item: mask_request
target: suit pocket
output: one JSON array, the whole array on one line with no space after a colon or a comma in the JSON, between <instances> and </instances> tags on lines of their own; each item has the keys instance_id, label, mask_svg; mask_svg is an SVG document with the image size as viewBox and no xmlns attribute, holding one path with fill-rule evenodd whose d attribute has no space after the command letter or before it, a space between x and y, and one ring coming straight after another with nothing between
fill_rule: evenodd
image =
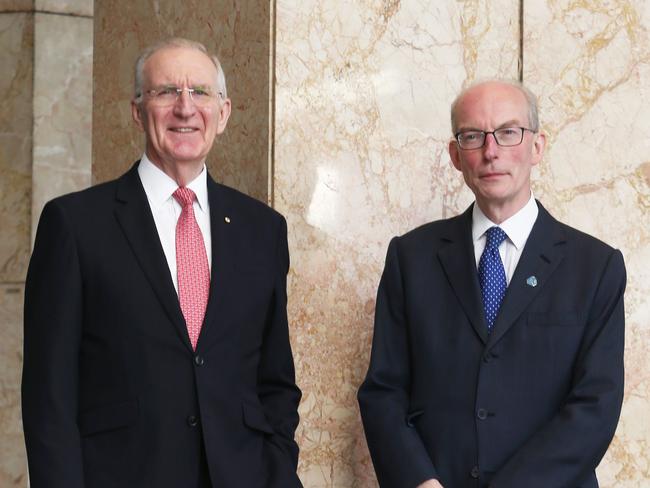
<instances>
[{"instance_id":1,"label":"suit pocket","mask_svg":"<svg viewBox=\"0 0 650 488\"><path fill-rule=\"evenodd\" d=\"M105 405L87 410L79 414L78 423L81 436L87 436L103 432L115 430L126 427L134 423L138 415L138 405L136 399L124 402Z\"/></svg>"},{"instance_id":2,"label":"suit pocket","mask_svg":"<svg viewBox=\"0 0 650 488\"><path fill-rule=\"evenodd\" d=\"M261 406L254 405L247 403L243 403L242 406L244 424L250 428L256 430L269 434L275 434L265 415Z\"/></svg>"},{"instance_id":3,"label":"suit pocket","mask_svg":"<svg viewBox=\"0 0 650 488\"><path fill-rule=\"evenodd\" d=\"M551 311L549 312L545 312L531 313L528 317L528 324L535 326L554 327L552 326L567 327L580 325L578 321L578 314L573 311Z\"/></svg>"}]
</instances>

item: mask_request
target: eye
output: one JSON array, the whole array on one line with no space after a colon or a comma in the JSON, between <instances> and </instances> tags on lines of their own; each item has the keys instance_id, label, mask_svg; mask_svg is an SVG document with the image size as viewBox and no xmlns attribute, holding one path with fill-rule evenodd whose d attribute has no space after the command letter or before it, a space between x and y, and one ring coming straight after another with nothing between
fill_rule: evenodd
<instances>
[{"instance_id":1,"label":"eye","mask_svg":"<svg viewBox=\"0 0 650 488\"><path fill-rule=\"evenodd\" d=\"M207 88L199 87L198 87L193 89L193 94L194 96L203 97L209 97L211 96L210 92Z\"/></svg>"},{"instance_id":2,"label":"eye","mask_svg":"<svg viewBox=\"0 0 650 488\"><path fill-rule=\"evenodd\" d=\"M519 134L519 129L517 128L501 128L503 129L499 129L499 132L502 136L509 137L515 136Z\"/></svg>"},{"instance_id":3,"label":"eye","mask_svg":"<svg viewBox=\"0 0 650 488\"><path fill-rule=\"evenodd\" d=\"M480 132L466 132L460 135L461 139L465 141L470 142L477 140L480 136Z\"/></svg>"},{"instance_id":4,"label":"eye","mask_svg":"<svg viewBox=\"0 0 650 488\"><path fill-rule=\"evenodd\" d=\"M177 93L177 88L173 86L165 86L155 90L157 96L162 97L168 97L173 96L175 97Z\"/></svg>"}]
</instances>

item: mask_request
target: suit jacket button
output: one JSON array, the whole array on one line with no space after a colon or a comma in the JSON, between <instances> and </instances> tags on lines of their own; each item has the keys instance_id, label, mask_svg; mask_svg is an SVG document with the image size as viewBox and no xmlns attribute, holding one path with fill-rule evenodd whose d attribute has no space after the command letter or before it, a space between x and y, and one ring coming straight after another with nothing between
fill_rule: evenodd
<instances>
[{"instance_id":1,"label":"suit jacket button","mask_svg":"<svg viewBox=\"0 0 650 488\"><path fill-rule=\"evenodd\" d=\"M480 471L478 466L473 466L470 472L471 477L475 479L478 479L480 475Z\"/></svg>"},{"instance_id":2,"label":"suit jacket button","mask_svg":"<svg viewBox=\"0 0 650 488\"><path fill-rule=\"evenodd\" d=\"M483 356L483 362L487 363L491 362L494 358L494 357L490 352L486 352Z\"/></svg>"},{"instance_id":3,"label":"suit jacket button","mask_svg":"<svg viewBox=\"0 0 650 488\"><path fill-rule=\"evenodd\" d=\"M485 409L481 408L477 410L477 415L478 419L483 420L484 420L488 417L488 413Z\"/></svg>"},{"instance_id":4,"label":"suit jacket button","mask_svg":"<svg viewBox=\"0 0 650 488\"><path fill-rule=\"evenodd\" d=\"M204 360L202 356L198 355L196 355L194 359L195 364L200 367L200 366L204 365Z\"/></svg>"},{"instance_id":5,"label":"suit jacket button","mask_svg":"<svg viewBox=\"0 0 650 488\"><path fill-rule=\"evenodd\" d=\"M187 424L191 427L196 427L198 424L198 419L197 417L193 415L189 415L187 418Z\"/></svg>"}]
</instances>

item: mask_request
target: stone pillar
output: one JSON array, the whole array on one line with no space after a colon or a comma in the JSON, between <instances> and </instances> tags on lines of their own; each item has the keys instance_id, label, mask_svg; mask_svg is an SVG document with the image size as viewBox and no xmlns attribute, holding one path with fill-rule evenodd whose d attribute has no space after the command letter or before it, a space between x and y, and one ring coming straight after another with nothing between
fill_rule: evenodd
<instances>
[{"instance_id":1,"label":"stone pillar","mask_svg":"<svg viewBox=\"0 0 650 488\"><path fill-rule=\"evenodd\" d=\"M0 72L0 96L2 100L0 111L0 211L0 302L0 365L0 453L0 485L13 488L27 486L26 463L23 444L20 410L20 379L22 359L22 312L24 281L30 249L33 100L33 83L34 17L31 1L17 1L5 6L0 13L0 65L4 67Z\"/></svg>"},{"instance_id":2,"label":"stone pillar","mask_svg":"<svg viewBox=\"0 0 650 488\"><path fill-rule=\"evenodd\" d=\"M91 106L92 0L8 0L0 8L0 63L3 67L0 74L0 95L3 101L0 113L0 242L0 330L3 339L0 343L0 434L0 487L27 487L27 470L20 414L20 377L22 365L22 311L25 277L33 234L44 202L52 197L87 186L90 181Z\"/></svg>"}]
</instances>

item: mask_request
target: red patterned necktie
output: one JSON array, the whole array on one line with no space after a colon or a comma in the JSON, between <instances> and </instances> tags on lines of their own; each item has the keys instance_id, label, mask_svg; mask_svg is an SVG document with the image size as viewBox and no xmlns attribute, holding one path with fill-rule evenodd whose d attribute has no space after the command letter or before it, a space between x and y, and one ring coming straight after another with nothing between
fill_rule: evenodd
<instances>
[{"instance_id":1,"label":"red patterned necktie","mask_svg":"<svg viewBox=\"0 0 650 488\"><path fill-rule=\"evenodd\" d=\"M177 222L175 238L178 286L178 292L181 309L185 319L191 344L195 350L203 321L208 300L210 283L210 275L206 251L203 237L195 217L193 206L195 195L193 191L184 187L179 187L172 195L182 207L182 211Z\"/></svg>"}]
</instances>

